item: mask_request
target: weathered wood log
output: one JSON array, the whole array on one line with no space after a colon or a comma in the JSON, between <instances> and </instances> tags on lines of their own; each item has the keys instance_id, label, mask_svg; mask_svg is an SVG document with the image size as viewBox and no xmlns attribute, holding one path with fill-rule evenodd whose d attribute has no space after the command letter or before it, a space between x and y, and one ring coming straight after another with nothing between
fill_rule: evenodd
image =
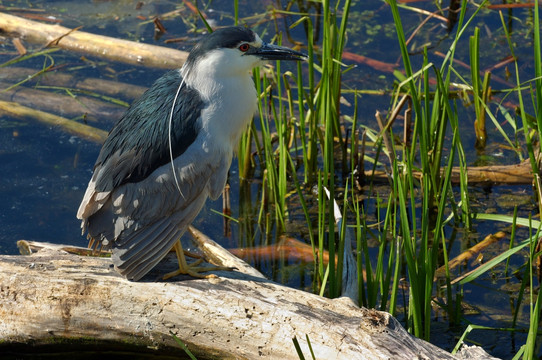
<instances>
[{"instance_id":1,"label":"weathered wood log","mask_svg":"<svg viewBox=\"0 0 542 360\"><path fill-rule=\"evenodd\" d=\"M20 37L27 41L45 46L56 46L68 50L100 58L123 62L129 64L168 69L180 68L187 58L188 53L181 51L164 47L124 40L78 31L57 25L51 25L29 20L0 12L0 35Z\"/></svg>"},{"instance_id":2,"label":"weathered wood log","mask_svg":"<svg viewBox=\"0 0 542 360\"><path fill-rule=\"evenodd\" d=\"M309 337L312 348L319 359L456 359L452 355L407 333L396 319L387 313L357 307L346 299L326 299L313 294L285 287L259 277L236 272L219 272L219 278L211 279L176 278L171 281L155 281L159 275L169 271L175 264L171 261L164 261L140 282L130 282L119 276L110 265L110 259L69 254L60 247L45 247L32 255L0 255L0 349L14 343L42 344L63 339L90 339L112 341L127 341L133 344L160 347L176 346L170 331L183 341L195 355L225 359L232 358L252 359L264 356L270 359L298 359L291 338L297 337L305 354L309 354L305 335ZM485 353L481 358L490 359Z\"/></svg>"}]
</instances>

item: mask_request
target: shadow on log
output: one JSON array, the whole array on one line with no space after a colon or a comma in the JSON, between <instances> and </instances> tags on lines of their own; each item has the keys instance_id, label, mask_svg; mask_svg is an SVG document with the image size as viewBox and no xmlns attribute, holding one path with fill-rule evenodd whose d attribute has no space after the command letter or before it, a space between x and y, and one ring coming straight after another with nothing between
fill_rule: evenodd
<instances>
[{"instance_id":1,"label":"shadow on log","mask_svg":"<svg viewBox=\"0 0 542 360\"><path fill-rule=\"evenodd\" d=\"M30 255L0 255L0 349L15 343L45 344L65 339L126 342L137 345L164 348L177 347L171 332L188 345L189 349L198 357L228 359L233 358L252 359L264 356L269 359L298 359L291 339L297 337L305 354L309 354L307 336L318 359L459 359L427 342L409 335L397 320L387 313L358 307L347 298L329 299L280 285L265 279L256 272L249 274L238 271L217 273L220 277L212 279L175 278L171 281L156 281L160 276L177 265L169 257L140 282L129 282L117 274L108 258L83 256L65 252L70 248L54 245L20 242L24 248L41 249ZM482 351L483 355L469 358L491 359Z\"/></svg>"}]
</instances>

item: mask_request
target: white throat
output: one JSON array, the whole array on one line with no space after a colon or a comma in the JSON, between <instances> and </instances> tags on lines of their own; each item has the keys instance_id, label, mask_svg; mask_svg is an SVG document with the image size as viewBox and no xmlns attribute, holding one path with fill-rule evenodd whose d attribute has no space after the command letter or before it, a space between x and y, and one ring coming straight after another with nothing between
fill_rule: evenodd
<instances>
[{"instance_id":1,"label":"white throat","mask_svg":"<svg viewBox=\"0 0 542 360\"><path fill-rule=\"evenodd\" d=\"M183 66L181 73L187 85L197 90L207 104L203 111L200 119L202 135L210 140L207 144L209 150L233 152L236 148L241 135L251 120L257 108L257 94L250 71L254 66L258 66L260 61L253 56L241 57L237 54L229 53L237 50L231 49L220 49L212 52L189 68Z\"/></svg>"}]
</instances>

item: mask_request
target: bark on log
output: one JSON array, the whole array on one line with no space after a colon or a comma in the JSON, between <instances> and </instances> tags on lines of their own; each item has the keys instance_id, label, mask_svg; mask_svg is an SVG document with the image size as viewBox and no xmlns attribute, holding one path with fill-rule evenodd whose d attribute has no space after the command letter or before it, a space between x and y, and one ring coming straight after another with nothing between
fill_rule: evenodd
<instances>
[{"instance_id":1,"label":"bark on log","mask_svg":"<svg viewBox=\"0 0 542 360\"><path fill-rule=\"evenodd\" d=\"M164 47L124 40L78 31L57 25L45 24L6 14L0 12L0 34L20 37L27 41L45 46L55 46L87 55L135 65L168 69L181 68L189 53Z\"/></svg>"},{"instance_id":2,"label":"bark on log","mask_svg":"<svg viewBox=\"0 0 542 360\"><path fill-rule=\"evenodd\" d=\"M141 282L130 282L121 277L112 269L108 258L88 257L68 253L58 248L45 248L31 255L0 255L0 349L14 343L45 343L60 339L89 339L121 341L161 347L176 346L170 330L184 341L195 355L225 359L232 358L254 359L264 356L270 359L298 359L291 339L296 336L305 354L309 354L305 334L309 337L313 349L318 359L456 359L452 355L424 341L413 337L388 313L356 307L347 299L330 299L282 286L267 280L237 272L220 272L217 279L176 278L171 281L154 281L158 275L170 270L175 264L169 260L163 262Z\"/></svg>"}]
</instances>

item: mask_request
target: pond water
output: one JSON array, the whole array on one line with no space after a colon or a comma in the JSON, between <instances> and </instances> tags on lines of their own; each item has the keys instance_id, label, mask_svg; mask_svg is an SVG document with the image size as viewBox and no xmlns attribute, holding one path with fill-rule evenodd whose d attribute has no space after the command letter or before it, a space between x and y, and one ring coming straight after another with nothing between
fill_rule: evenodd
<instances>
[{"instance_id":1,"label":"pond water","mask_svg":"<svg viewBox=\"0 0 542 360\"><path fill-rule=\"evenodd\" d=\"M21 239L86 246L87 240L81 235L80 223L75 216L101 146L52 126L0 114L0 254L17 254L16 241ZM188 51L199 37L191 31L205 28L197 16L186 6L166 1L147 1L140 8L132 1L90 1L80 2L62 1L34 1L31 6L25 1L2 1L3 10L15 15L59 21L62 25L71 28L83 25L83 31L161 45L167 40L182 38L180 42L164 45ZM193 225L227 248L239 248L274 244L281 234L264 235L253 218L244 214L255 214L261 182L256 179L247 185L239 183L237 165L235 160L230 173L232 217L241 219L241 223L229 222L229 229L225 233L222 200L208 201ZM5 89L55 61L57 73L68 74L76 79L96 78L137 85L143 88L150 86L164 71L131 66L64 51L58 51L45 56L39 56L0 69L0 86ZM391 12L383 0L353 1L349 23L347 52L390 64L402 64ZM507 327L510 322L512 297L517 281L500 276L501 268L496 268L493 272L464 287L464 301L474 308L467 320L480 325ZM367 91L359 101L359 122L377 130L374 111L389 109L389 96L369 94L371 90L390 90L395 79L388 68L345 59L345 63L356 65L343 80L343 88ZM287 33L297 42L306 43L305 33L300 26L288 29L300 16L271 15L271 8L317 12L317 3L308 2L240 1L240 17L268 41L276 31ZM536 203L530 186L496 186L470 189L473 208L481 211L511 214L515 205L520 206L520 216L536 212ZM275 260L255 256L247 260L272 279L294 287L310 290L313 279L313 265L288 256ZM489 68L507 57L509 53L497 10L483 10L483 16L475 18L482 32L481 68ZM529 30L530 8L509 10L504 14L512 34L523 79L534 78L532 46ZM467 150L468 164L515 164L519 160L507 146L495 126L488 124L488 144L484 151L475 151L473 147ZM429 59L439 65L452 41L440 21L430 20L417 34L410 46L413 53L420 52L424 45L430 46ZM470 338L481 343L494 356L510 359L524 342L524 334L513 335L493 331L474 334ZM458 239L452 247L451 258L497 230L495 223L481 223L467 237L446 228L447 236ZM220 26L233 25L233 1L207 1L202 8L211 24ZM440 322L437 314L435 319L433 343L450 350L465 327L450 328L447 322ZM124 110L123 106L107 103L108 116L88 116L79 120L108 131ZM474 112L467 107L461 113L464 130L461 138L464 144L474 144ZM408 37L426 18L425 14L404 10L402 20ZM24 95L23 90L44 84L45 80L29 82L0 96L0 100L15 101L17 95L32 101L32 94ZM12 59L17 55L10 38L0 38L0 64ZM494 88L505 89L511 87L506 66L494 70ZM180 15L163 17L162 21L168 32L155 40L152 17L173 12ZM468 63L468 35L457 49L457 58ZM353 114L354 95L345 94L343 114ZM287 227L287 236L304 238L298 224L292 222ZM57 114L71 118L84 117L76 109L61 109ZM434 2L420 2L415 6L431 12L436 10ZM72 100L65 90L38 89L58 94ZM121 94L115 97L128 103L134 100L131 95ZM525 325L528 321L528 311L523 311L518 323ZM24 42L29 51L37 51L40 46ZM497 117L507 132L512 130L502 117ZM296 65L282 64L282 71L294 70ZM421 55L413 58L420 65L423 60ZM516 267L524 262L518 258ZM291 45L285 36L284 44ZM509 291L505 286L511 282Z\"/></svg>"}]
</instances>

